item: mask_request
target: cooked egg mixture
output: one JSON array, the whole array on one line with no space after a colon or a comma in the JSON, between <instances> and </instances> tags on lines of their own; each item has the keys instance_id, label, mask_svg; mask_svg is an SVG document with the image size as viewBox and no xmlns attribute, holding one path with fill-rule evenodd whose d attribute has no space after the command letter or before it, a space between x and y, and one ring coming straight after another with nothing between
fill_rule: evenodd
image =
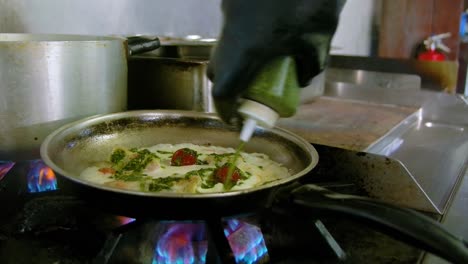
<instances>
[{"instance_id":1,"label":"cooked egg mixture","mask_svg":"<svg viewBox=\"0 0 468 264\"><path fill-rule=\"evenodd\" d=\"M131 190L154 192L199 193L208 193L247 189L262 185L272 181L291 176L287 168L272 160L267 155L260 153L249 153L241 152L239 157L236 161L237 178L227 183L220 180L216 173L217 169L228 164L232 163L235 151L233 148L227 148L216 146L208 146L188 144L159 144L148 148L132 149L119 148L114 150L108 161L104 161L87 168L81 174L82 179L107 186ZM196 155L196 164L175 166L171 162L174 152L184 148L193 150Z\"/></svg>"}]
</instances>

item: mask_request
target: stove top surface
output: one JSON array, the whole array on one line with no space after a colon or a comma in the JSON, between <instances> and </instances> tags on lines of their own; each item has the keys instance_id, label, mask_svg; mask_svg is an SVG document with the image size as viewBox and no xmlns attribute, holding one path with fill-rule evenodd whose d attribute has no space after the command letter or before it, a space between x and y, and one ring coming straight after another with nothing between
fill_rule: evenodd
<instances>
[{"instance_id":1,"label":"stove top surface","mask_svg":"<svg viewBox=\"0 0 468 264\"><path fill-rule=\"evenodd\" d=\"M0 199L3 203L0 215L0 263L209 263L418 263L423 251L398 241L372 229L364 224L345 218L328 215L305 216L292 213L288 208L278 207L237 217L225 218L208 218L204 221L180 221L145 219L135 219L111 214L101 209L96 208L61 188L53 173L40 160L11 164L3 163L0 178ZM343 193L360 193L353 184L315 175L306 179Z\"/></svg>"}]
</instances>

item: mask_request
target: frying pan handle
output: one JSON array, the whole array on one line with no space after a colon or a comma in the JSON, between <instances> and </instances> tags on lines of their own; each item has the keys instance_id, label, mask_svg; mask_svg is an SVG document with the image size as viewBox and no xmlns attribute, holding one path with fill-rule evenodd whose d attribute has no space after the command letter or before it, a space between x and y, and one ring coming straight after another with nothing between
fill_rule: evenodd
<instances>
[{"instance_id":1,"label":"frying pan handle","mask_svg":"<svg viewBox=\"0 0 468 264\"><path fill-rule=\"evenodd\" d=\"M310 184L299 187L292 191L292 202L304 209L310 209L319 210L327 213L344 214L378 225L380 230L393 237L403 240L454 263L468 263L468 243L461 238L455 236L449 232L438 222L413 210L398 207L394 206L368 198L357 196L335 193L319 186Z\"/></svg>"},{"instance_id":2,"label":"frying pan handle","mask_svg":"<svg viewBox=\"0 0 468 264\"><path fill-rule=\"evenodd\" d=\"M127 38L128 46L128 50L129 56L139 54L157 49L161 46L160 41L158 37L154 37L150 38L145 37L133 36L134 37L129 37Z\"/></svg>"}]
</instances>

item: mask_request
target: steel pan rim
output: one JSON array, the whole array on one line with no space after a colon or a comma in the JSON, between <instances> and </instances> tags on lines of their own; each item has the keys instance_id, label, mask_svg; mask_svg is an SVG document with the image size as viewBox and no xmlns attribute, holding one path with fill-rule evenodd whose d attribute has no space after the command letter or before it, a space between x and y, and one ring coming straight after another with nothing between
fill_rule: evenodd
<instances>
[{"instance_id":1,"label":"steel pan rim","mask_svg":"<svg viewBox=\"0 0 468 264\"><path fill-rule=\"evenodd\" d=\"M158 115L180 117L198 117L219 120L216 114L179 110L135 110L108 114L101 114L92 116L64 125L48 135L42 143L40 149L40 155L45 164L61 176L75 183L108 192L151 198L207 199L212 198L218 198L248 194L273 188L294 182L311 171L317 165L319 156L313 145L297 135L284 129L277 127L268 130L288 139L292 141L310 154L311 162L300 171L289 177L277 180L263 185L248 189L224 192L202 193L204 194L195 193L145 192L121 189L105 186L80 179L79 177L64 170L53 162L48 153L48 148L52 141L59 135L78 126L86 127L86 125L103 123L101 121L106 121L115 120L127 117L143 116L147 115L152 116Z\"/></svg>"}]
</instances>

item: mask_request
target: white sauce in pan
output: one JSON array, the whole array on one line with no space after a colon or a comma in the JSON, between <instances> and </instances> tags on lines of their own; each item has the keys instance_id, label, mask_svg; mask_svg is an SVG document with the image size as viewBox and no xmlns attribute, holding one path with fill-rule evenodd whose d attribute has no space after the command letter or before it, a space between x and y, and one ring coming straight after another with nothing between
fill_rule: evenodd
<instances>
[{"instance_id":1,"label":"white sauce in pan","mask_svg":"<svg viewBox=\"0 0 468 264\"><path fill-rule=\"evenodd\" d=\"M153 192L200 193L224 192L231 190L240 190L252 188L273 181L291 176L287 168L272 160L266 154L241 152L240 156L237 160L235 165L238 169L240 177L236 180L231 180L228 185L214 176L216 169L231 162L235 152L235 149L216 146L200 146L202 145L186 144L161 144L145 148L130 150L124 148L118 150L125 154L124 158L118 162L114 162L118 159L112 156L108 159L86 169L81 174L81 178L94 183L112 187L130 190ZM197 152L197 164L181 166L171 166L171 159L174 152L183 148L187 148ZM138 168L134 168L129 165L137 157L145 157ZM150 151L145 154L140 154L145 150Z\"/></svg>"}]
</instances>

